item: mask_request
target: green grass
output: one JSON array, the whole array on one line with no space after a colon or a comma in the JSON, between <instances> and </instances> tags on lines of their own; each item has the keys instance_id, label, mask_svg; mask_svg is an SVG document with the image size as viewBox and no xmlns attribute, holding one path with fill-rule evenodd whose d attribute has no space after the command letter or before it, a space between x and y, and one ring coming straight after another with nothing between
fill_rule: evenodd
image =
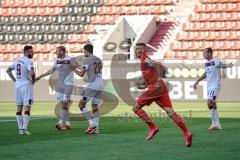
<instances>
[{"instance_id":1,"label":"green grass","mask_svg":"<svg viewBox=\"0 0 240 160\"><path fill-rule=\"evenodd\" d=\"M53 111L55 103L36 103L32 109L33 120L30 121L29 128L33 135L29 136L21 136L17 134L17 125L15 121L1 122L2 120L14 120L15 107L14 104L0 104L0 160L31 159L37 160L56 159L73 160L77 159L92 160L98 159L105 160L120 160L165 159L169 160L206 159L217 160L230 159L240 159L240 154L239 150L240 146L239 134L240 130L240 110L239 103L219 103L219 112L221 117L221 122L224 129L220 131L207 131L210 121L209 114L204 102L193 102L189 103L179 102L174 104L175 108L180 114L184 116L189 129L194 133L193 146L189 148L184 147L184 140L180 131L172 121L167 118L162 114L159 114L159 108L154 106L146 107L147 111L154 115L154 120L161 130L152 141L146 142L145 139L148 133L147 126L139 120L133 116L129 106L122 103L114 110L101 118L100 135L94 136L83 134L87 126L87 121L79 121L75 118L72 122L72 130L65 132L57 131L54 127L57 120ZM71 113L77 113L78 111L76 104L71 107ZM45 118L47 119L34 119L37 117Z\"/></svg>"}]
</instances>

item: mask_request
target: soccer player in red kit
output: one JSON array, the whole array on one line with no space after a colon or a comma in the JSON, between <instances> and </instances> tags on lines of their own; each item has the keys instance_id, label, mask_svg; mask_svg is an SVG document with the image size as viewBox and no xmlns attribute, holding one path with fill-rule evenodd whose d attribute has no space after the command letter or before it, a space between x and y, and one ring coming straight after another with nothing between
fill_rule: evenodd
<instances>
[{"instance_id":1,"label":"soccer player in red kit","mask_svg":"<svg viewBox=\"0 0 240 160\"><path fill-rule=\"evenodd\" d=\"M146 44L144 43L137 43L135 49L135 54L137 58L141 59L141 69L143 77L147 85L147 88L138 98L132 108L135 113L139 117L145 122L146 122L150 129L148 136L146 140L151 140L154 136L155 134L159 132L159 128L155 125L149 117L147 113L142 109L145 105L149 106L152 102L154 102L164 110L167 114L178 126L182 131L185 139L185 145L189 148L192 144L192 134L187 128L181 117L173 110L171 100L170 100L167 87L163 81L160 77L160 70L158 66L161 65L159 62L155 62L147 56L146 51Z\"/></svg>"}]
</instances>

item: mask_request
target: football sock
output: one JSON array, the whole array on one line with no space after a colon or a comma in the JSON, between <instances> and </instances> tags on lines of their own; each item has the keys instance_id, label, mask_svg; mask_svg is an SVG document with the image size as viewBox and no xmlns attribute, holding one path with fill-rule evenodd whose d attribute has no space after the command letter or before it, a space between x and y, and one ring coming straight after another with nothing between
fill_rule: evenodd
<instances>
[{"instance_id":1,"label":"football sock","mask_svg":"<svg viewBox=\"0 0 240 160\"><path fill-rule=\"evenodd\" d=\"M149 127L150 128L156 128L156 126L149 117L147 113L143 110L141 109L137 109L139 110L135 111L135 115L136 113L140 119L141 118L143 122L144 120L145 124L146 122Z\"/></svg>"},{"instance_id":2,"label":"football sock","mask_svg":"<svg viewBox=\"0 0 240 160\"><path fill-rule=\"evenodd\" d=\"M62 125L64 121L60 118L58 124Z\"/></svg>"},{"instance_id":3,"label":"football sock","mask_svg":"<svg viewBox=\"0 0 240 160\"><path fill-rule=\"evenodd\" d=\"M29 111L25 111L23 118L23 129L27 130L29 121L30 119L30 112Z\"/></svg>"},{"instance_id":4,"label":"football sock","mask_svg":"<svg viewBox=\"0 0 240 160\"><path fill-rule=\"evenodd\" d=\"M210 109L210 113L212 121L212 125L216 125L215 114L215 108L211 108L213 109Z\"/></svg>"},{"instance_id":5,"label":"football sock","mask_svg":"<svg viewBox=\"0 0 240 160\"><path fill-rule=\"evenodd\" d=\"M71 126L70 121L68 119L66 122L66 125Z\"/></svg>"},{"instance_id":6,"label":"football sock","mask_svg":"<svg viewBox=\"0 0 240 160\"><path fill-rule=\"evenodd\" d=\"M88 121L90 125L90 126L94 126L95 125L93 120L92 119L91 115L89 111L85 106L81 111L85 114L85 116Z\"/></svg>"},{"instance_id":7,"label":"football sock","mask_svg":"<svg viewBox=\"0 0 240 160\"><path fill-rule=\"evenodd\" d=\"M215 120L216 123L214 123L218 126L221 126L220 123L219 117L217 109L214 110L215 114L214 112Z\"/></svg>"},{"instance_id":8,"label":"football sock","mask_svg":"<svg viewBox=\"0 0 240 160\"><path fill-rule=\"evenodd\" d=\"M99 111L97 110L93 110L93 120L95 123L97 127L99 123L100 114L99 116Z\"/></svg>"},{"instance_id":9,"label":"football sock","mask_svg":"<svg viewBox=\"0 0 240 160\"><path fill-rule=\"evenodd\" d=\"M61 117L59 118L63 121L66 121L68 114L68 112L66 108L62 108Z\"/></svg>"},{"instance_id":10,"label":"football sock","mask_svg":"<svg viewBox=\"0 0 240 160\"><path fill-rule=\"evenodd\" d=\"M186 126L181 117L175 112L173 115L172 119L174 120L174 121L179 127L182 131L184 135L186 135L188 131Z\"/></svg>"},{"instance_id":11,"label":"football sock","mask_svg":"<svg viewBox=\"0 0 240 160\"><path fill-rule=\"evenodd\" d=\"M23 120L22 113L20 112L16 112L16 117L18 125L19 130L23 128Z\"/></svg>"}]
</instances>

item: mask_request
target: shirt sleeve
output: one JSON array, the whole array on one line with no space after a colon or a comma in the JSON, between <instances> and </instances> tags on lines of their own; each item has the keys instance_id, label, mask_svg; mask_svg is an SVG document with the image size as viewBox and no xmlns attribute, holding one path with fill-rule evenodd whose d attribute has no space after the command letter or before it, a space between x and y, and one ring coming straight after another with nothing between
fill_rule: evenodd
<instances>
[{"instance_id":1,"label":"shirt sleeve","mask_svg":"<svg viewBox=\"0 0 240 160\"><path fill-rule=\"evenodd\" d=\"M154 65L154 61L153 60L149 58L145 58L144 62L146 62L148 66L152 67Z\"/></svg>"},{"instance_id":2,"label":"shirt sleeve","mask_svg":"<svg viewBox=\"0 0 240 160\"><path fill-rule=\"evenodd\" d=\"M76 68L80 68L81 65L77 62L75 58L72 58L70 61L70 63L71 67Z\"/></svg>"},{"instance_id":3,"label":"shirt sleeve","mask_svg":"<svg viewBox=\"0 0 240 160\"><path fill-rule=\"evenodd\" d=\"M220 66L222 62L221 63L220 59L215 59L215 63L214 61L216 67L219 67Z\"/></svg>"},{"instance_id":4,"label":"shirt sleeve","mask_svg":"<svg viewBox=\"0 0 240 160\"><path fill-rule=\"evenodd\" d=\"M30 71L33 67L33 62L31 61L30 60L27 64L27 69Z\"/></svg>"},{"instance_id":5,"label":"shirt sleeve","mask_svg":"<svg viewBox=\"0 0 240 160\"><path fill-rule=\"evenodd\" d=\"M16 62L12 63L9 67L13 69L15 69L15 63Z\"/></svg>"},{"instance_id":6,"label":"shirt sleeve","mask_svg":"<svg viewBox=\"0 0 240 160\"><path fill-rule=\"evenodd\" d=\"M83 63L82 69L87 70L88 70L90 61L88 60L89 59L85 60L84 65Z\"/></svg>"},{"instance_id":7,"label":"shirt sleeve","mask_svg":"<svg viewBox=\"0 0 240 160\"><path fill-rule=\"evenodd\" d=\"M57 61L59 60L55 60L53 64L53 68L58 68Z\"/></svg>"}]
</instances>

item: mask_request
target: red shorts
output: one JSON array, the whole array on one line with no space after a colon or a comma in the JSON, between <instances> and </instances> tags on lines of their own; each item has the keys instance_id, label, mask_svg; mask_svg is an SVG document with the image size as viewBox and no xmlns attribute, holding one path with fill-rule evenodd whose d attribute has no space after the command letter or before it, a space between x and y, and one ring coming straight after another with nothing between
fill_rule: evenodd
<instances>
[{"instance_id":1,"label":"red shorts","mask_svg":"<svg viewBox=\"0 0 240 160\"><path fill-rule=\"evenodd\" d=\"M172 104L170 99L169 96L167 87L163 81L161 79L160 83L160 87L156 88L152 85L148 86L147 90L143 93L140 96L137 100L137 104L142 106L146 105L149 106L152 102L156 102L160 107L172 107Z\"/></svg>"}]
</instances>

